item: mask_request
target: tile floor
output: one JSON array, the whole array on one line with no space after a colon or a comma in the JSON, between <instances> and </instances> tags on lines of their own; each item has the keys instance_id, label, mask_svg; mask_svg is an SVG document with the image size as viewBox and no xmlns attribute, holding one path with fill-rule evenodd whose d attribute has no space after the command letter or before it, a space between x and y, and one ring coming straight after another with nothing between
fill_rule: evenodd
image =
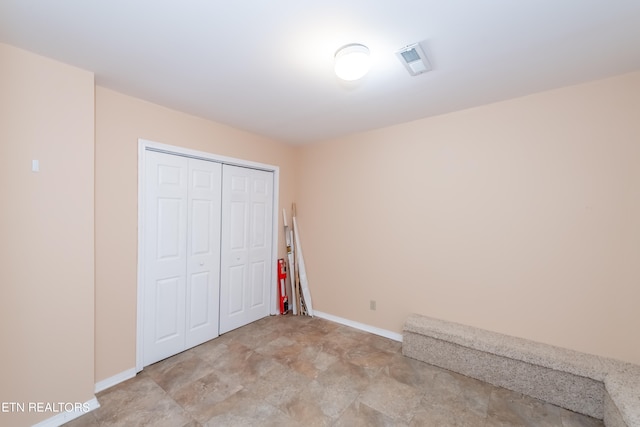
<instances>
[{"instance_id":1,"label":"tile floor","mask_svg":"<svg viewBox=\"0 0 640 427\"><path fill-rule=\"evenodd\" d=\"M68 423L66 427L97 426L209 427L216 426L427 426L533 426L588 427L603 426L602 422L549 404L402 356L400 343L318 318L283 316L272 316L225 334L218 338L148 367L134 378L97 394L101 408Z\"/></svg>"}]
</instances>

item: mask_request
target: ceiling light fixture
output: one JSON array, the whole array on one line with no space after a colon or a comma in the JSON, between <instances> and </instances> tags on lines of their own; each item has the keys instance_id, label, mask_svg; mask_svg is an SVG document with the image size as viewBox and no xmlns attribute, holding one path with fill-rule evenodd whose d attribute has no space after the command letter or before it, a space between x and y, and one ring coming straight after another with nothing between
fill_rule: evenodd
<instances>
[{"instance_id":1,"label":"ceiling light fixture","mask_svg":"<svg viewBox=\"0 0 640 427\"><path fill-rule=\"evenodd\" d=\"M334 69L337 76L342 79L348 81L352 81L360 79L369 71L370 65L369 49L365 45L353 43L354 44L347 44L336 51L335 56L335 62Z\"/></svg>"}]
</instances>

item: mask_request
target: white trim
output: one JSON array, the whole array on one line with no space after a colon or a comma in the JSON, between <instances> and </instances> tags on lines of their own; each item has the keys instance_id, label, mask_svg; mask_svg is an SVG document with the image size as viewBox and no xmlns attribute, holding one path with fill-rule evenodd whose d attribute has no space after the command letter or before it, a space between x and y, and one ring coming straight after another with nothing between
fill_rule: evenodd
<instances>
[{"instance_id":1,"label":"white trim","mask_svg":"<svg viewBox=\"0 0 640 427\"><path fill-rule=\"evenodd\" d=\"M144 201L143 196L145 193L145 155L146 147L142 139L138 139L138 203L137 207L138 217L137 223L138 227L137 250L138 254L137 259L137 303L136 326L136 372L142 371L143 367L143 336L144 326L143 322L144 294L143 288L144 280L144 275L142 262L145 258L143 241L144 237Z\"/></svg>"},{"instance_id":2,"label":"white trim","mask_svg":"<svg viewBox=\"0 0 640 427\"><path fill-rule=\"evenodd\" d=\"M279 284L277 263L278 257L278 248L279 214L280 211L279 206L279 167L274 167L276 168L273 172L273 217L272 221L273 225L272 230L272 276L274 283L270 286L271 306L270 315L275 315L279 314L279 302L277 296L277 291Z\"/></svg>"},{"instance_id":3,"label":"white trim","mask_svg":"<svg viewBox=\"0 0 640 427\"><path fill-rule=\"evenodd\" d=\"M87 411L80 410L80 411L61 412L54 416L33 425L33 427L58 427L70 421L88 413L100 407L100 405L95 395L93 398L83 404L83 408L86 407Z\"/></svg>"},{"instance_id":4,"label":"white trim","mask_svg":"<svg viewBox=\"0 0 640 427\"><path fill-rule=\"evenodd\" d=\"M149 149L170 154L186 156L220 163L268 171L274 173L273 205L272 272L273 282L269 289L271 305L270 314L277 314L277 297L276 293L278 284L277 273L278 246L279 202L279 167L277 166L240 159L164 144L143 139L138 139L138 225L137 294L136 357L136 373L143 370L143 337L144 277L142 263L144 259L144 202L143 197L145 189L144 176L145 152Z\"/></svg>"},{"instance_id":5,"label":"white trim","mask_svg":"<svg viewBox=\"0 0 640 427\"><path fill-rule=\"evenodd\" d=\"M383 329L369 325L336 316L326 313L314 310L314 315L318 317L338 323L347 326L394 340L395 341L402 342L402 334Z\"/></svg>"},{"instance_id":6,"label":"white trim","mask_svg":"<svg viewBox=\"0 0 640 427\"><path fill-rule=\"evenodd\" d=\"M108 378L98 382L95 385L95 393L98 393L109 388L136 376L136 368L132 368L127 370Z\"/></svg>"}]
</instances>

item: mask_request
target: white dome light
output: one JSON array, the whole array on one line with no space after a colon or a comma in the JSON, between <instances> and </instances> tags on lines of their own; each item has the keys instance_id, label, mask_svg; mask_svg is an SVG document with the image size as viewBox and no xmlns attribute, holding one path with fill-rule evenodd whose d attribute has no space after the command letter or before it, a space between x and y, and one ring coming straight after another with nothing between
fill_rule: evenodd
<instances>
[{"instance_id":1,"label":"white dome light","mask_svg":"<svg viewBox=\"0 0 640 427\"><path fill-rule=\"evenodd\" d=\"M370 65L369 49L365 46L361 44L349 44L342 47L336 52L334 69L337 76L342 79L348 81L352 81L360 79L369 71Z\"/></svg>"}]
</instances>

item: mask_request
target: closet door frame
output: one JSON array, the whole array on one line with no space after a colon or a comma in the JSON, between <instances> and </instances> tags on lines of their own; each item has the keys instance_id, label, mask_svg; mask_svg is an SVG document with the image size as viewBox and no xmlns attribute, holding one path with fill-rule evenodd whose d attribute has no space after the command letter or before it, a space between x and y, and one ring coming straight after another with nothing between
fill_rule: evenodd
<instances>
[{"instance_id":1,"label":"closet door frame","mask_svg":"<svg viewBox=\"0 0 640 427\"><path fill-rule=\"evenodd\" d=\"M277 314L277 271L276 267L278 251L279 189L279 167L272 165L249 161L191 149L165 144L139 138L138 143L138 237L137 242L138 246L137 273L137 316L136 351L136 373L143 370L144 306L144 286L145 282L144 269L145 206L144 202L145 190L145 156L148 151L153 151L237 166L273 172L273 188L272 243L271 258L272 266L272 277L269 291L270 311L271 315Z\"/></svg>"}]
</instances>

